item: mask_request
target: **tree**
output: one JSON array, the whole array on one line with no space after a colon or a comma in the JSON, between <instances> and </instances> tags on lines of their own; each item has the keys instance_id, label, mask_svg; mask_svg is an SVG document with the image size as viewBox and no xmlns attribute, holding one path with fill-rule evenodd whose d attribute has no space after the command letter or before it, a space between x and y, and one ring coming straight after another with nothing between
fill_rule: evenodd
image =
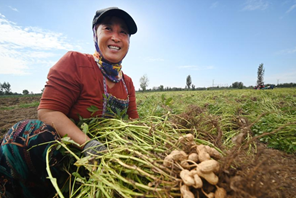
<instances>
[{"instance_id":1,"label":"tree","mask_svg":"<svg viewBox=\"0 0 296 198\"><path fill-rule=\"evenodd\" d=\"M242 89L243 87L243 83L241 82L234 82L233 84L232 82L232 87L235 88Z\"/></svg>"},{"instance_id":2,"label":"tree","mask_svg":"<svg viewBox=\"0 0 296 198\"><path fill-rule=\"evenodd\" d=\"M4 94L1 82L0 84L0 95L3 95Z\"/></svg>"},{"instance_id":3,"label":"tree","mask_svg":"<svg viewBox=\"0 0 296 198\"><path fill-rule=\"evenodd\" d=\"M11 92L11 87L10 89L11 85L7 82L8 83L4 82L1 86L2 91L3 89L4 94L10 94Z\"/></svg>"},{"instance_id":4,"label":"tree","mask_svg":"<svg viewBox=\"0 0 296 198\"><path fill-rule=\"evenodd\" d=\"M23 92L23 95L28 95L29 93L29 91L27 90L23 90L22 94Z\"/></svg>"},{"instance_id":5,"label":"tree","mask_svg":"<svg viewBox=\"0 0 296 198\"><path fill-rule=\"evenodd\" d=\"M163 91L164 90L164 86L162 85L161 84L158 88L159 91Z\"/></svg>"},{"instance_id":6,"label":"tree","mask_svg":"<svg viewBox=\"0 0 296 198\"><path fill-rule=\"evenodd\" d=\"M147 75L145 75L141 77L140 80L140 86L142 89L142 91L146 91L146 87L147 88L149 83L149 79L148 79Z\"/></svg>"},{"instance_id":7,"label":"tree","mask_svg":"<svg viewBox=\"0 0 296 198\"><path fill-rule=\"evenodd\" d=\"M186 79L186 84L188 89L190 89L190 87L192 83L191 77L189 74Z\"/></svg>"},{"instance_id":8,"label":"tree","mask_svg":"<svg viewBox=\"0 0 296 198\"><path fill-rule=\"evenodd\" d=\"M263 86L264 85L263 76L264 78L264 73L265 71L263 67L263 63L261 63L258 68L257 75L257 88L259 86Z\"/></svg>"}]
</instances>

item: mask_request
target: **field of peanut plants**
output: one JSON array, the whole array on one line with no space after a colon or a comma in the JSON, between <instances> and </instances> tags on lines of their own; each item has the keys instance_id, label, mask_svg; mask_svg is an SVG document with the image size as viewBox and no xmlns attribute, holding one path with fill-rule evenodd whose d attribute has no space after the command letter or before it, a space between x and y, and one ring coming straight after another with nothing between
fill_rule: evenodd
<instances>
[{"instance_id":1,"label":"field of peanut plants","mask_svg":"<svg viewBox=\"0 0 296 198\"><path fill-rule=\"evenodd\" d=\"M66 137L56 144L69 158L66 165L69 178L62 181L51 179L57 191L57 197L149 197L220 198L227 197L234 198L245 197L291 198L296 196L296 89L281 88L270 90L254 90L250 89L234 90L214 90L163 92L136 92L138 110L140 119L136 120L116 119L103 120L94 118L81 120L79 127L93 139L98 139L108 147L108 151L93 157L98 163L94 163L80 155L82 154L70 146L71 141ZM40 96L24 96L17 99L13 97L0 97L0 126L2 133L18 119L31 118L36 118L36 109ZM50 171L49 178L53 178Z\"/></svg>"},{"instance_id":2,"label":"field of peanut plants","mask_svg":"<svg viewBox=\"0 0 296 198\"><path fill-rule=\"evenodd\" d=\"M245 89L241 90L227 90L171 92L138 93L137 100L140 117L144 117L148 115L162 116L168 113L182 115L187 121L191 128L198 128L202 131L206 131L210 134L214 135L222 135L221 140L224 146L229 147L233 146L232 138L241 132L242 126L246 126L250 128L250 132L246 138L249 139L257 136L259 141L267 143L268 147L275 148L290 153L296 153L296 89L253 90L251 89ZM211 120L215 123L213 128L209 128L204 122L208 122ZM240 122L241 117L244 121ZM274 135L266 135L269 133Z\"/></svg>"}]
</instances>

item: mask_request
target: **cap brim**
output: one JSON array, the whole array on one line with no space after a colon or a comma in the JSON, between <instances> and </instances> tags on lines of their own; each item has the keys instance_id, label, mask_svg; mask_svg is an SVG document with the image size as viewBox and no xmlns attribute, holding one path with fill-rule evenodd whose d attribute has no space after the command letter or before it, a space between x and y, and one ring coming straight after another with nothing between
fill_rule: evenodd
<instances>
[{"instance_id":1,"label":"cap brim","mask_svg":"<svg viewBox=\"0 0 296 198\"><path fill-rule=\"evenodd\" d=\"M123 10L117 8L113 8L102 12L99 16L95 17L93 24L97 24L101 22L105 17L110 16L116 16L124 20L128 28L130 34L135 34L137 31L137 27L135 22L131 16L126 12Z\"/></svg>"}]
</instances>

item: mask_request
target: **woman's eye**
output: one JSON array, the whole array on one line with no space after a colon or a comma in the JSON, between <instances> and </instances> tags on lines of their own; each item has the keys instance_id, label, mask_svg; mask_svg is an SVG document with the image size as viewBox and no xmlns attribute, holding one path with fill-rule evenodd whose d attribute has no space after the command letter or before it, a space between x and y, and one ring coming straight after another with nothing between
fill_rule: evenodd
<instances>
[{"instance_id":1,"label":"woman's eye","mask_svg":"<svg viewBox=\"0 0 296 198\"><path fill-rule=\"evenodd\" d=\"M105 30L111 30L111 28L109 27L105 27Z\"/></svg>"},{"instance_id":2,"label":"woman's eye","mask_svg":"<svg viewBox=\"0 0 296 198\"><path fill-rule=\"evenodd\" d=\"M121 31L122 34L127 35L127 32L125 31Z\"/></svg>"}]
</instances>

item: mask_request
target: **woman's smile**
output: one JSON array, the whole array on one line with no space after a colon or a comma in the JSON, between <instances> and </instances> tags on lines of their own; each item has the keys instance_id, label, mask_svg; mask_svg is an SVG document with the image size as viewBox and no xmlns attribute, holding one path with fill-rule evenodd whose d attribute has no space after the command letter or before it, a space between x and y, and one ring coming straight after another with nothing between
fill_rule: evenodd
<instances>
[{"instance_id":1,"label":"woman's smile","mask_svg":"<svg viewBox=\"0 0 296 198\"><path fill-rule=\"evenodd\" d=\"M120 47L112 45L107 46L110 48L108 49L115 50L120 50Z\"/></svg>"}]
</instances>

